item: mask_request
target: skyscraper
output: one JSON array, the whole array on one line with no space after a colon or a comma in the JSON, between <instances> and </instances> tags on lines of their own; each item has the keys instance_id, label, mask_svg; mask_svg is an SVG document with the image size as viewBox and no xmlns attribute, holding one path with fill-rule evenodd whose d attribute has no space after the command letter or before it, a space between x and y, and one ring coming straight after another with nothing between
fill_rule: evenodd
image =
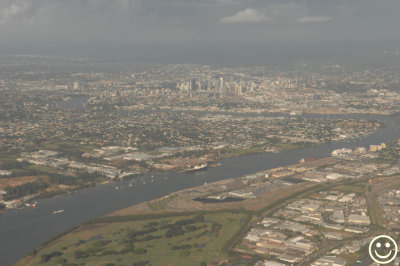
<instances>
[{"instance_id":1,"label":"skyscraper","mask_svg":"<svg viewBox=\"0 0 400 266\"><path fill-rule=\"evenodd\" d=\"M75 90L79 89L79 82L75 81L73 84L73 89Z\"/></svg>"},{"instance_id":2,"label":"skyscraper","mask_svg":"<svg viewBox=\"0 0 400 266\"><path fill-rule=\"evenodd\" d=\"M219 80L219 92L222 93L223 91L224 85L224 81L223 77L220 77Z\"/></svg>"},{"instance_id":3,"label":"skyscraper","mask_svg":"<svg viewBox=\"0 0 400 266\"><path fill-rule=\"evenodd\" d=\"M192 78L190 82L190 90L194 91L198 89L197 86L197 80L194 78Z\"/></svg>"},{"instance_id":4,"label":"skyscraper","mask_svg":"<svg viewBox=\"0 0 400 266\"><path fill-rule=\"evenodd\" d=\"M209 91L211 91L212 87L212 82L210 74L207 78L207 88L205 88Z\"/></svg>"}]
</instances>

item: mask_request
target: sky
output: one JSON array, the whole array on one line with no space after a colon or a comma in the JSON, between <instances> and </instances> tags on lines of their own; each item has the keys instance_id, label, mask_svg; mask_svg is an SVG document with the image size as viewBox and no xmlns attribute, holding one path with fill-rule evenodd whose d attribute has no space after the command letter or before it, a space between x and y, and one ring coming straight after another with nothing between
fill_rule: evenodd
<instances>
[{"instance_id":1,"label":"sky","mask_svg":"<svg viewBox=\"0 0 400 266\"><path fill-rule=\"evenodd\" d=\"M320 57L364 51L381 51L400 48L400 32L398 28L400 24L400 0L298 0L294 1L280 0L0 0L0 54L61 54L77 56L88 56L129 58L140 61L153 61L194 63L198 62L227 63L278 60L289 60L295 58Z\"/></svg>"}]
</instances>

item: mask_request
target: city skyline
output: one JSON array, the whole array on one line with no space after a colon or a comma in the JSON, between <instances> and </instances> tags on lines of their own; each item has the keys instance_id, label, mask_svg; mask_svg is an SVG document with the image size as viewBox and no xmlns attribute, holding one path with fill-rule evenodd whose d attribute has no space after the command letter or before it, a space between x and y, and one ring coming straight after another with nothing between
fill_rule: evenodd
<instances>
[{"instance_id":1,"label":"city skyline","mask_svg":"<svg viewBox=\"0 0 400 266\"><path fill-rule=\"evenodd\" d=\"M396 0L247 0L0 0L0 265L96 265L115 266L174 265L215 266L220 265L297 266L400 265L398 245L400 238L400 37L398 33L400 1Z\"/></svg>"}]
</instances>

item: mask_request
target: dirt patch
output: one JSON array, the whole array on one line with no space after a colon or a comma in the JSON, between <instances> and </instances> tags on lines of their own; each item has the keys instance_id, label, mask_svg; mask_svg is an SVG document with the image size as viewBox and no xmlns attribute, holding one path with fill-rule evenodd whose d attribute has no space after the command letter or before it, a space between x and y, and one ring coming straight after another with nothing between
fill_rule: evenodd
<instances>
[{"instance_id":1,"label":"dirt patch","mask_svg":"<svg viewBox=\"0 0 400 266\"><path fill-rule=\"evenodd\" d=\"M17 186L23 185L23 184L32 182L43 179L45 177L41 176L27 176L25 177L6 178L4 178L0 179L0 189L3 189L8 186L12 187Z\"/></svg>"},{"instance_id":2,"label":"dirt patch","mask_svg":"<svg viewBox=\"0 0 400 266\"><path fill-rule=\"evenodd\" d=\"M132 215L136 214L155 213L194 211L207 210L235 209L242 208L256 211L281 200L289 197L299 192L315 186L315 184L310 182L305 182L300 184L294 185L260 195L254 199L248 199L238 202L210 203L203 203L192 200L198 196L198 190L195 188L191 188L193 195L190 193L184 193L188 191L186 190L175 192L175 194L184 195L168 202L164 208L159 210L153 210L149 207L148 202L141 203L112 213L111 212L110 216Z\"/></svg>"},{"instance_id":3,"label":"dirt patch","mask_svg":"<svg viewBox=\"0 0 400 266\"><path fill-rule=\"evenodd\" d=\"M125 208L112 213L107 216L119 216L137 214L141 214L148 213L152 212L151 208L145 203L146 202L142 203Z\"/></svg>"}]
</instances>

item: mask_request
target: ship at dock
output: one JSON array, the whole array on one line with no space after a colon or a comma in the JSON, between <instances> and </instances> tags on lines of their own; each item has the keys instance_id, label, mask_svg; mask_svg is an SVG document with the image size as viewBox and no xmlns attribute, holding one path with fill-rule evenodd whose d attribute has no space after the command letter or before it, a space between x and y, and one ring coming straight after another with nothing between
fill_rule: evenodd
<instances>
[{"instance_id":1,"label":"ship at dock","mask_svg":"<svg viewBox=\"0 0 400 266\"><path fill-rule=\"evenodd\" d=\"M207 163L203 163L205 164L196 165L187 169L182 172L186 173L190 173L200 171L202 170L206 170L208 168L208 164Z\"/></svg>"}]
</instances>

